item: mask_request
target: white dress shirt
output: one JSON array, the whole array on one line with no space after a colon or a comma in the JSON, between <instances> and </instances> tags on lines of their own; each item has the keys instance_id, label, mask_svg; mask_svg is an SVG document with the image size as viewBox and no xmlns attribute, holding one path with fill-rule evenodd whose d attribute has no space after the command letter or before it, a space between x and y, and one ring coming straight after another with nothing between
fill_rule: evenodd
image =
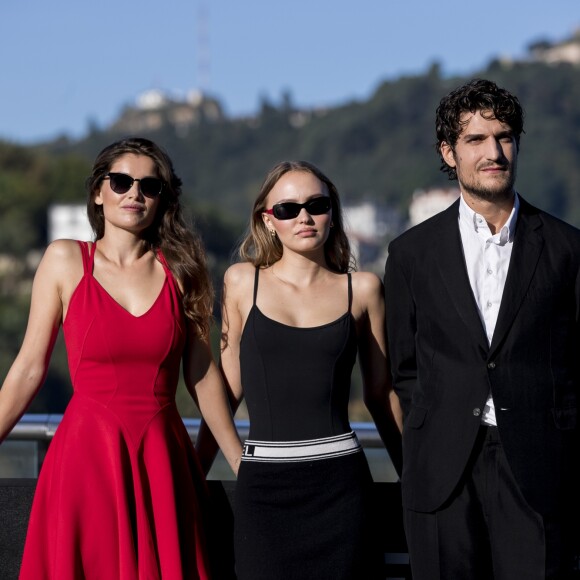
<instances>
[{"instance_id":1,"label":"white dress shirt","mask_svg":"<svg viewBox=\"0 0 580 580\"><path fill-rule=\"evenodd\" d=\"M472 290L477 304L480 317L490 345L494 332L506 279L513 246L513 240L519 205L519 199L515 193L514 208L505 224L496 234L492 234L484 217L474 212L467 204L461 194L459 208L459 227L468 274ZM490 392L483 412L481 416L482 423L488 425L496 425L495 406Z\"/></svg>"}]
</instances>

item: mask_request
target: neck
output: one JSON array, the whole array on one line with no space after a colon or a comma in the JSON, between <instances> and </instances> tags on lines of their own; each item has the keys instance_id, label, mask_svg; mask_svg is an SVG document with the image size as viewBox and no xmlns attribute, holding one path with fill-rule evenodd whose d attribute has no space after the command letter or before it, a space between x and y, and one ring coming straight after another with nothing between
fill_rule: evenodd
<instances>
[{"instance_id":1,"label":"neck","mask_svg":"<svg viewBox=\"0 0 580 580\"><path fill-rule=\"evenodd\" d=\"M106 234L97 242L97 248L100 253L105 256L107 260L122 265L128 265L142 258L149 250L147 242L141 238L133 235L117 235L104 233Z\"/></svg>"},{"instance_id":2,"label":"neck","mask_svg":"<svg viewBox=\"0 0 580 580\"><path fill-rule=\"evenodd\" d=\"M472 195L468 193L462 192L463 197L468 206L475 212L482 216L486 221L493 235L497 233L506 223L512 211L515 201L515 192L512 190L509 195L498 199L488 200Z\"/></svg>"},{"instance_id":3,"label":"neck","mask_svg":"<svg viewBox=\"0 0 580 580\"><path fill-rule=\"evenodd\" d=\"M271 266L271 271L273 275L281 281L298 286L308 286L319 280L321 276L325 275L329 270L324 260L320 261L306 258L302 256L292 258L283 256L282 258Z\"/></svg>"}]
</instances>

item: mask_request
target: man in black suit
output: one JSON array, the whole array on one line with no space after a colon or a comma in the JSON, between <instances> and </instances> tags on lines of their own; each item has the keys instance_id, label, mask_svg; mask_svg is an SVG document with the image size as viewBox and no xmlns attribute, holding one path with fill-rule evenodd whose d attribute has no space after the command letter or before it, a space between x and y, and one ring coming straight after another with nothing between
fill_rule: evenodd
<instances>
[{"instance_id":1,"label":"man in black suit","mask_svg":"<svg viewBox=\"0 0 580 580\"><path fill-rule=\"evenodd\" d=\"M580 490L577 477L580 454L577 404L580 392L580 231L527 203L514 188L524 112L517 98L491 81L475 79L442 98L436 113L437 148L445 171L459 182L461 197L451 207L409 230L390 243L385 275L388 336L395 388L404 411L402 488L405 528L414 580L457 580L466 579L525 580L572 577L572 539L580 525L572 516Z\"/></svg>"}]
</instances>

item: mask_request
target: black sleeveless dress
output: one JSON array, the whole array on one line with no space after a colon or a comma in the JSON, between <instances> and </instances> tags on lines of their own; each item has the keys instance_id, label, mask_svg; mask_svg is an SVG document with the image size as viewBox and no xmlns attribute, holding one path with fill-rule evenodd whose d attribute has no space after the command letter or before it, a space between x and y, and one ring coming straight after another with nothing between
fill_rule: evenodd
<instances>
[{"instance_id":1,"label":"black sleeveless dress","mask_svg":"<svg viewBox=\"0 0 580 580\"><path fill-rule=\"evenodd\" d=\"M256 269L253 305L241 337L240 358L242 383L250 419L250 429L237 479L234 510L236 572L238 580L366 580L381 578L383 556L380 546L372 534L372 508L370 501L372 478L366 458L349 424L348 407L351 374L357 353L356 329L351 313L352 294L351 277L348 273L348 295L344 300L348 310L337 321L311 328L291 327L268 318L256 307L259 273Z\"/></svg>"}]
</instances>

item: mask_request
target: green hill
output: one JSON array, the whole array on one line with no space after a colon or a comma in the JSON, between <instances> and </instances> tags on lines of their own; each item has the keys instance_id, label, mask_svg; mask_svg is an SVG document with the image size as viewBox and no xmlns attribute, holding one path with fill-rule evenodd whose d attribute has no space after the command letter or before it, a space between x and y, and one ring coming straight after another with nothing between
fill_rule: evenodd
<instances>
[{"instance_id":1,"label":"green hill","mask_svg":"<svg viewBox=\"0 0 580 580\"><path fill-rule=\"evenodd\" d=\"M23 335L32 266L25 261L32 251L42 249L46 245L47 209L51 203L85 203L84 182L96 153L107 144L126 135L139 134L155 140L168 150L183 181L185 202L201 231L212 258L212 268L217 288L237 239L243 232L252 202L266 173L273 164L283 159L302 158L317 164L336 183L345 205L365 201L394 209L405 215L413 191L450 184L439 170L439 161L434 148L434 113L441 96L468 79L443 77L437 64L425 74L384 81L369 99L322 110L297 110L288 94L278 103L263 102L259 113L252 118L230 119L223 115L218 101L207 98L196 104L168 102L151 111L127 107L111 128L92 127L80 141L63 138L29 147L0 141L0 254L11 262L8 266L0 264L0 291L3 295L0 318L0 371L6 371ZM546 64L532 60L518 63L491 62L486 69L469 76L490 78L518 95L526 112L525 133L522 137L517 188L531 202L580 227L580 67L568 63ZM56 371L48 378L61 386L69 380L62 353ZM37 408L51 408L51 402L40 402ZM62 401L50 409L59 411Z\"/></svg>"}]
</instances>

